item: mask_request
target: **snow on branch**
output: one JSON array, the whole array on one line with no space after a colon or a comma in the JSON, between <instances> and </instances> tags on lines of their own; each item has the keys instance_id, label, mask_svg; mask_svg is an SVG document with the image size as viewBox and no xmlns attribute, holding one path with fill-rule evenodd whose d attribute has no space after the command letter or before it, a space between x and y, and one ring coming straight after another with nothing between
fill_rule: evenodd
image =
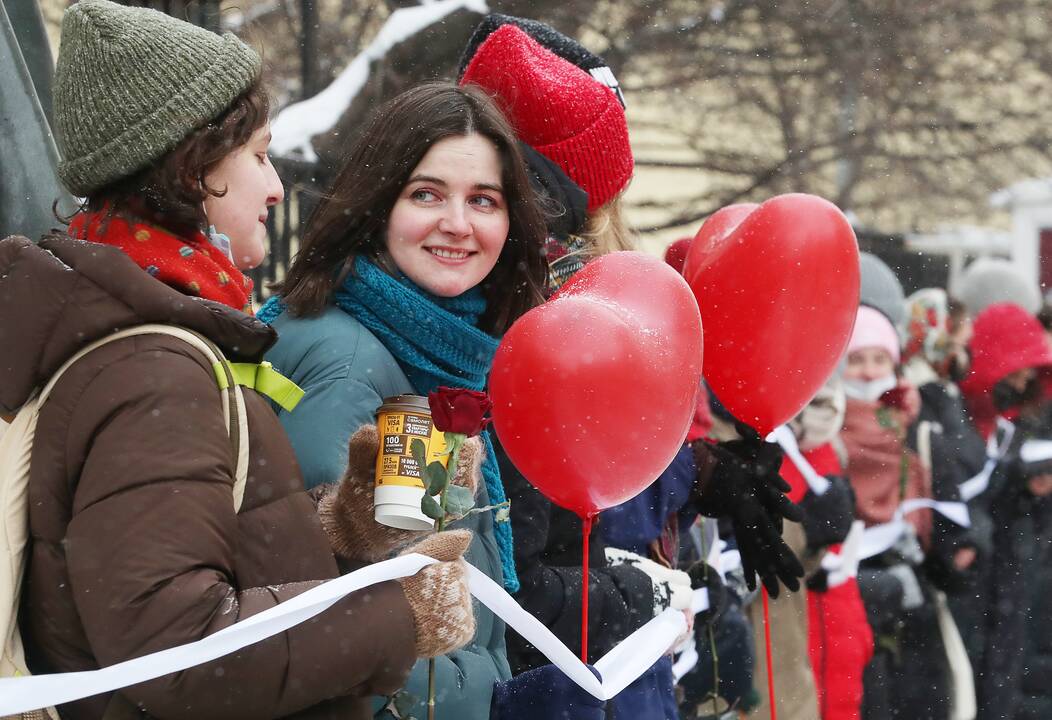
<instances>
[{"instance_id":1,"label":"snow on branch","mask_svg":"<svg viewBox=\"0 0 1052 720\"><path fill-rule=\"evenodd\" d=\"M306 160L313 162L317 159L311 143L311 139L330 130L347 110L368 79L371 63L382 58L390 49L452 13L463 8L482 14L489 12L485 0L425 0L421 5L397 9L389 17L374 39L334 80L329 86L313 97L290 105L283 109L273 121L271 151L276 156L290 156L300 152Z\"/></svg>"}]
</instances>

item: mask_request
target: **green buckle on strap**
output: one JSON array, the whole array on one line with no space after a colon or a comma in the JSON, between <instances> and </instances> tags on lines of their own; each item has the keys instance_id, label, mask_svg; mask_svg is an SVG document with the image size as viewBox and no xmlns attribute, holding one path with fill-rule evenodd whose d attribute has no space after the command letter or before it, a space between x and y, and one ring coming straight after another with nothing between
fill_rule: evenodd
<instances>
[{"instance_id":1,"label":"green buckle on strap","mask_svg":"<svg viewBox=\"0 0 1052 720\"><path fill-rule=\"evenodd\" d=\"M272 400L287 412L291 412L306 393L293 382L276 371L269 362L265 361L259 364L245 363L227 363L235 382L239 385L250 388ZM214 367L215 373L220 389L226 389L228 385L226 376L221 367Z\"/></svg>"}]
</instances>

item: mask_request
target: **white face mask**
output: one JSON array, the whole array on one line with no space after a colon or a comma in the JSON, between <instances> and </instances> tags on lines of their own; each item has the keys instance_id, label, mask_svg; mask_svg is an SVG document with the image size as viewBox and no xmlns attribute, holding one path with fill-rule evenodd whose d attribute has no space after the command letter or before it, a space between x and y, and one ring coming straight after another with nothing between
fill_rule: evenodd
<instances>
[{"instance_id":1,"label":"white face mask","mask_svg":"<svg viewBox=\"0 0 1052 720\"><path fill-rule=\"evenodd\" d=\"M869 381L845 378L843 382L845 394L850 398L871 402L875 402L886 392L896 387L898 383L894 374L888 376Z\"/></svg>"},{"instance_id":2,"label":"white face mask","mask_svg":"<svg viewBox=\"0 0 1052 720\"><path fill-rule=\"evenodd\" d=\"M846 398L842 385L837 379L830 379L819 391L806 407L789 423L796 435L800 449L805 452L814 449L831 441L842 428L845 414Z\"/></svg>"}]
</instances>

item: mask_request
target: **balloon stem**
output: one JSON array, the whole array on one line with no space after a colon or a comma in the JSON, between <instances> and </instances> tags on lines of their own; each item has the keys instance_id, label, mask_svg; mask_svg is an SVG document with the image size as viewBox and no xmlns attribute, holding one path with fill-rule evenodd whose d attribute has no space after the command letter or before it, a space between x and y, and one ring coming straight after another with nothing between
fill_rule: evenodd
<instances>
[{"instance_id":1,"label":"balloon stem","mask_svg":"<svg viewBox=\"0 0 1052 720\"><path fill-rule=\"evenodd\" d=\"M582 518L583 534L582 579L582 613L581 636L581 659L583 663L588 664L588 606L589 584L589 538L592 528L593 516L589 515Z\"/></svg>"},{"instance_id":2,"label":"balloon stem","mask_svg":"<svg viewBox=\"0 0 1052 720\"><path fill-rule=\"evenodd\" d=\"M767 679L768 687L771 720L777 720L777 715L774 682L772 649L768 594L765 587L762 591L763 605L763 618L765 638Z\"/></svg>"}]
</instances>

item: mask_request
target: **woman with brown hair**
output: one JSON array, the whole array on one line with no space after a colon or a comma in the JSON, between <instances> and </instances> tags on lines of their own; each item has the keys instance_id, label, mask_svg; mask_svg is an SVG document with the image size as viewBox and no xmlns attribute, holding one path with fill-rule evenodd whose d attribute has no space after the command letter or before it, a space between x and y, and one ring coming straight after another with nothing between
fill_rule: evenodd
<instances>
[{"instance_id":1,"label":"woman with brown hair","mask_svg":"<svg viewBox=\"0 0 1052 720\"><path fill-rule=\"evenodd\" d=\"M246 386L240 413L223 405L216 377L225 363L210 361L187 341L155 333L112 338L113 333L152 325L179 326L237 363L256 364L275 338L272 330L245 312L251 285L240 273L263 258L267 210L283 198L282 186L268 159L267 94L259 87L260 57L232 35L220 36L151 10L96 0L81 0L65 12L55 83L56 131L63 159L58 171L69 191L87 200L65 236L53 235L37 245L17 236L0 241L0 367L4 367L0 414L17 411L72 358L39 411L28 481L29 546L20 626L31 671L56 673L92 670L213 635L339 575L336 548L346 546L343 518L320 513L318 498L305 492L292 450L265 397ZM466 534L442 533L423 551L444 560L403 581L382 583L349 595L314 619L228 656L141 684L61 706L66 718L135 717L195 718L372 717L368 696L398 690L415 659L441 653L466 643L473 631L465 566L457 560ZM234 443L225 411L247 424L247 442ZM78 359L73 356L97 341L109 341Z\"/></svg>"},{"instance_id":2,"label":"woman with brown hair","mask_svg":"<svg viewBox=\"0 0 1052 720\"><path fill-rule=\"evenodd\" d=\"M338 480L347 444L376 456L376 432L370 428L385 397L409 394L423 395L441 385L483 390L499 339L514 320L541 301L546 269L540 254L545 228L512 130L488 97L479 90L432 82L407 91L378 110L350 152L332 188L309 221L302 246L276 296L261 309L258 317L273 324L281 338L266 357L307 392L295 413L278 413L301 462L308 487ZM510 677L504 642L504 624L484 607L478 607L476 639L464 649L437 661L436 694L442 713L461 718L488 718L494 683ZM466 559L513 592L517 588L510 525L487 510L457 522L475 532ZM357 550L362 561L384 558L413 537L413 533L382 528L361 507L353 516L369 518ZM489 437L484 433L485 456L476 505L500 504L506 498ZM417 698L426 698L426 667L419 663L406 689ZM365 494L338 500L351 507L372 501Z\"/></svg>"}]
</instances>

